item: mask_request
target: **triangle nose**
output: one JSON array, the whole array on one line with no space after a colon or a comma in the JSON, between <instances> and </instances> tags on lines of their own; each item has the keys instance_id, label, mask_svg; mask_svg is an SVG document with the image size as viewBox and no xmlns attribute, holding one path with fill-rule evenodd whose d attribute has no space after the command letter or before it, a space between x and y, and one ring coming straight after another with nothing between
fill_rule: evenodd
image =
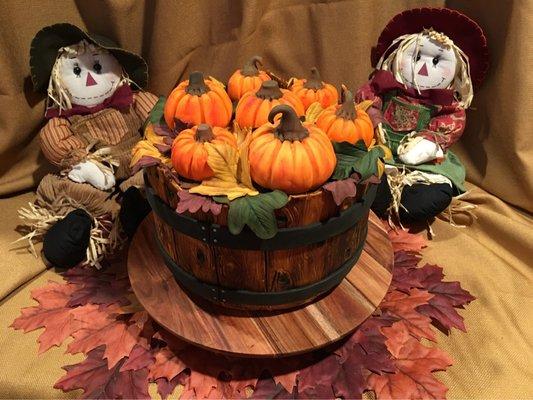
<instances>
[{"instance_id":1,"label":"triangle nose","mask_svg":"<svg viewBox=\"0 0 533 400\"><path fill-rule=\"evenodd\" d=\"M90 86L97 85L97 83L94 79L90 73L89 71L87 74L86 85L86 87Z\"/></svg>"},{"instance_id":2,"label":"triangle nose","mask_svg":"<svg viewBox=\"0 0 533 400\"><path fill-rule=\"evenodd\" d=\"M424 61L423 65L418 72L418 75L427 76L428 76L428 72L427 67L425 62Z\"/></svg>"}]
</instances>

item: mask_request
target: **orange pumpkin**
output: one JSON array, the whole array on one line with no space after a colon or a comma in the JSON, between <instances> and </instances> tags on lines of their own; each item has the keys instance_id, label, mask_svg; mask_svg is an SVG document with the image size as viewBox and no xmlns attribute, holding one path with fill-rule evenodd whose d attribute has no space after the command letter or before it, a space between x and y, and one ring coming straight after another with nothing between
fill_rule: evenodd
<instances>
[{"instance_id":1,"label":"orange pumpkin","mask_svg":"<svg viewBox=\"0 0 533 400\"><path fill-rule=\"evenodd\" d=\"M318 187L328 180L336 165L336 158L332 144L326 134L315 125L309 122L301 123L293 108L287 105L278 105L271 110L268 115L268 123L254 131L249 146L249 153L250 173L253 180L265 188L281 190L289 194L303 193ZM273 125L276 114L282 114L279 124Z\"/></svg>"},{"instance_id":2,"label":"orange pumpkin","mask_svg":"<svg viewBox=\"0 0 533 400\"><path fill-rule=\"evenodd\" d=\"M204 123L214 126L225 127L229 124L232 114L232 103L222 84L214 80L204 78L202 72L192 72L189 77L189 80L182 82L170 93L165 104L164 111L164 117L167 124L173 130L177 120L189 125L198 125Z\"/></svg>"},{"instance_id":3,"label":"orange pumpkin","mask_svg":"<svg viewBox=\"0 0 533 400\"><path fill-rule=\"evenodd\" d=\"M236 70L230 78L228 82L227 90L229 95L232 100L237 101L248 91L257 91L260 87L262 82L271 79L267 72L259 69L258 65L262 65L262 58L258 56L254 56L240 69Z\"/></svg>"},{"instance_id":4,"label":"orange pumpkin","mask_svg":"<svg viewBox=\"0 0 533 400\"><path fill-rule=\"evenodd\" d=\"M188 129L186 129L180 132L173 142L171 154L172 165L179 175L192 180L199 181L211 178L214 174L207 162L208 153L204 145L207 142L215 143L218 142L225 142L237 148L237 143L235 135L223 128L219 127L211 127L206 124L201 124Z\"/></svg>"},{"instance_id":5,"label":"orange pumpkin","mask_svg":"<svg viewBox=\"0 0 533 400\"><path fill-rule=\"evenodd\" d=\"M371 144L374 134L373 125L368 115L365 111L356 109L355 103L352 93L347 89L343 91L343 103L337 105L333 105L327 108L320 113L315 123L319 127L327 134L331 141L340 142L347 142L354 144L360 140L364 141L367 148Z\"/></svg>"},{"instance_id":6,"label":"orange pumpkin","mask_svg":"<svg viewBox=\"0 0 533 400\"><path fill-rule=\"evenodd\" d=\"M332 85L322 81L319 73L316 67L311 68L311 78L307 79L295 79L290 87L291 91L297 95L304 105L305 111L313 102L319 102L323 108L333 105L338 103L338 93L336 88Z\"/></svg>"},{"instance_id":7,"label":"orange pumpkin","mask_svg":"<svg viewBox=\"0 0 533 400\"><path fill-rule=\"evenodd\" d=\"M245 93L237 105L236 109L235 120L241 127L249 127L256 128L261 126L268 122L268 116L270 111L277 105L284 104L291 106L296 112L297 116L303 116L305 112L303 104L297 96L287 89L280 89L277 82L273 80L269 80L262 83L260 89L255 92L249 92Z\"/></svg>"}]
</instances>

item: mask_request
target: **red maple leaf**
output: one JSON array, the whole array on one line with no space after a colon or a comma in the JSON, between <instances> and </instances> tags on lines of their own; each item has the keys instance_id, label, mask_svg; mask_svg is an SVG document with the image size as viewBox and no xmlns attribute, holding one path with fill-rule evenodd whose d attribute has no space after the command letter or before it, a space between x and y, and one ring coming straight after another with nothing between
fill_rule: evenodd
<instances>
[{"instance_id":1,"label":"red maple leaf","mask_svg":"<svg viewBox=\"0 0 533 400\"><path fill-rule=\"evenodd\" d=\"M431 328L431 322L430 318L416 311L417 307L426 303L434 296L427 291L416 289L411 289L407 294L396 290L388 293L380 306L382 311L394 317L404 320L409 331L413 336L419 339L424 338L435 342L435 334Z\"/></svg>"},{"instance_id":2,"label":"red maple leaf","mask_svg":"<svg viewBox=\"0 0 533 400\"><path fill-rule=\"evenodd\" d=\"M80 389L84 391L83 398L100 399L120 398L129 399L146 399L150 397L148 391L148 370L144 368L137 370L120 371L124 360L122 360L112 367L108 369L108 364L104 357L104 345L89 352L86 359L80 363L64 367L67 372L53 387L65 391Z\"/></svg>"},{"instance_id":3,"label":"red maple leaf","mask_svg":"<svg viewBox=\"0 0 533 400\"><path fill-rule=\"evenodd\" d=\"M138 370L143 368L147 368L154 363L154 357L150 351L139 345L135 345L135 346L129 355L127 359L122 365L120 369L121 372L131 370Z\"/></svg>"},{"instance_id":4,"label":"red maple leaf","mask_svg":"<svg viewBox=\"0 0 533 400\"><path fill-rule=\"evenodd\" d=\"M390 229L389 227L388 236L392 243L394 251L399 251L403 250L410 251L418 251L427 246L427 240L423 238L422 235L416 234L412 234L405 230L401 229Z\"/></svg>"},{"instance_id":5,"label":"red maple leaf","mask_svg":"<svg viewBox=\"0 0 533 400\"><path fill-rule=\"evenodd\" d=\"M412 337L405 321L399 321L388 327L381 329L387 338L386 344L393 358L397 369L397 373L380 375L371 374L368 380L369 385L376 394L379 399L417 399L426 398L437 399L444 398L447 390L445 386L433 376L432 372L444 370L453 363L450 357L442 351L436 348L430 348L423 345L416 339Z\"/></svg>"}]
</instances>

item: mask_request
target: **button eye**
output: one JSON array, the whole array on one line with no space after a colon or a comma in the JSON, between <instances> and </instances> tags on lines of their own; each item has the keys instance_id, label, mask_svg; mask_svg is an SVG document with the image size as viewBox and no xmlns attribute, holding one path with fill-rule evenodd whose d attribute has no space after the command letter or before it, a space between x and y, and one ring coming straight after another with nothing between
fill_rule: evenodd
<instances>
[{"instance_id":1,"label":"button eye","mask_svg":"<svg viewBox=\"0 0 533 400\"><path fill-rule=\"evenodd\" d=\"M439 63L440 59L437 55L436 57L433 58L432 62L435 67L438 63Z\"/></svg>"},{"instance_id":2,"label":"button eye","mask_svg":"<svg viewBox=\"0 0 533 400\"><path fill-rule=\"evenodd\" d=\"M97 61L93 66L93 68L96 73L100 73L102 69L102 68L101 64Z\"/></svg>"},{"instance_id":3,"label":"button eye","mask_svg":"<svg viewBox=\"0 0 533 400\"><path fill-rule=\"evenodd\" d=\"M73 72L76 76L80 76L81 72L81 68L78 66L76 66L73 68Z\"/></svg>"},{"instance_id":4,"label":"button eye","mask_svg":"<svg viewBox=\"0 0 533 400\"><path fill-rule=\"evenodd\" d=\"M420 53L418 52L415 57L415 61L419 61L421 57Z\"/></svg>"}]
</instances>

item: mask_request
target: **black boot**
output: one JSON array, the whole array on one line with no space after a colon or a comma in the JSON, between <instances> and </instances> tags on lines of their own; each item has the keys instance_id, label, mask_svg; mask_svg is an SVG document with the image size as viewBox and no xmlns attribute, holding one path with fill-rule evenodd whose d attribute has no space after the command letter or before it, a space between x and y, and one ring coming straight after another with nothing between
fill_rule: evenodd
<instances>
[{"instance_id":1,"label":"black boot","mask_svg":"<svg viewBox=\"0 0 533 400\"><path fill-rule=\"evenodd\" d=\"M129 238L132 238L138 226L151 210L151 208L148 202L138 188L132 186L126 190L122 196L121 208L119 214L120 225Z\"/></svg>"},{"instance_id":2,"label":"black boot","mask_svg":"<svg viewBox=\"0 0 533 400\"><path fill-rule=\"evenodd\" d=\"M86 251L89 244L92 220L89 214L81 209L77 209L68 214L49 229L44 236L43 241L43 254L46 260L55 267L62 268L70 268L82 262L86 257Z\"/></svg>"},{"instance_id":3,"label":"black boot","mask_svg":"<svg viewBox=\"0 0 533 400\"><path fill-rule=\"evenodd\" d=\"M440 184L417 184L410 186L405 186L402 192L401 203L405 208L400 209L400 220L404 223L411 223L417 221L426 221L436 216L446 209L451 202L453 195L453 188L448 184L442 183Z\"/></svg>"},{"instance_id":4,"label":"black boot","mask_svg":"<svg viewBox=\"0 0 533 400\"><path fill-rule=\"evenodd\" d=\"M446 209L451 202L453 195L453 188L448 184L416 184L411 186L405 185L402 191L400 214L400 221L403 223L412 223L418 221L426 221L436 216ZM371 208L379 217L384 218L387 216L387 210L391 203L392 197L386 176L384 174L378 188L375 200Z\"/></svg>"}]
</instances>

